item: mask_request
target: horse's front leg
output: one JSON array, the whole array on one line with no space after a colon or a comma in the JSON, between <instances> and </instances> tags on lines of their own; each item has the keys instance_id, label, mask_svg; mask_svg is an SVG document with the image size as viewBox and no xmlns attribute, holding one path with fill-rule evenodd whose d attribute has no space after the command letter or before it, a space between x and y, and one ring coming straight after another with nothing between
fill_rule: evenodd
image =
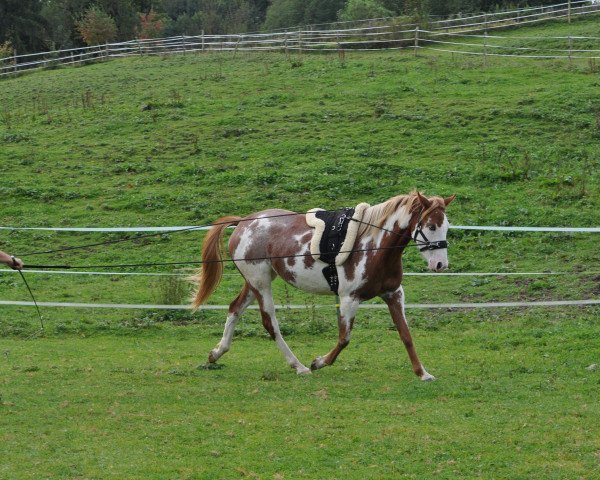
<instances>
[{"instance_id":1,"label":"horse's front leg","mask_svg":"<svg viewBox=\"0 0 600 480\"><path fill-rule=\"evenodd\" d=\"M421 363L416 352L405 316L404 307L404 292L401 285L396 291L380 296L387 304L393 320L408 353L414 372L422 381L430 381L435 380L435 377L429 374L425 369Z\"/></svg>"},{"instance_id":2,"label":"horse's front leg","mask_svg":"<svg viewBox=\"0 0 600 480\"><path fill-rule=\"evenodd\" d=\"M356 312L360 303L358 299L349 296L341 297L340 304L340 315L338 319L339 336L338 341L334 348L323 357L318 357L311 363L311 370L319 369L325 366L332 365L341 351L349 344L351 332L355 317Z\"/></svg>"}]
</instances>

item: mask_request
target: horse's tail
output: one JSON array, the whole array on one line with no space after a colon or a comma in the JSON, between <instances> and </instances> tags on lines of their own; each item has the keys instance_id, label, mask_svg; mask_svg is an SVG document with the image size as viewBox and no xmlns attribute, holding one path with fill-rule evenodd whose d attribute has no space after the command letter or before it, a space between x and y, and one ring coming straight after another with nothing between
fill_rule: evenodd
<instances>
[{"instance_id":1,"label":"horse's tail","mask_svg":"<svg viewBox=\"0 0 600 480\"><path fill-rule=\"evenodd\" d=\"M201 253L202 263L196 274L192 277L192 281L196 283L198 287L192 300L192 307L195 311L203 304L214 291L220 282L223 272L223 257L222 238L224 234L224 230L229 226L238 224L242 217L232 216L226 216L215 221L204 240Z\"/></svg>"}]
</instances>

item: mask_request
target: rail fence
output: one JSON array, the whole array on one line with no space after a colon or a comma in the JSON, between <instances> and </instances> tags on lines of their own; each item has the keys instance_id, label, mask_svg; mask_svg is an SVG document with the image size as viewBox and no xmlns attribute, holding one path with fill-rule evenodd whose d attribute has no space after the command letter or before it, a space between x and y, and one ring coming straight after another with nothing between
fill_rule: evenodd
<instances>
[{"instance_id":1,"label":"rail fence","mask_svg":"<svg viewBox=\"0 0 600 480\"><path fill-rule=\"evenodd\" d=\"M115 58L149 55L186 54L216 51L242 52L247 51L273 51L290 53L413 49L416 55L420 49L471 55L496 56L516 56L530 58L576 59L581 58L595 59L600 58L600 37L574 36L552 37L531 37L488 35L489 31L540 22L548 20L569 18L600 13L600 0L581 0L561 4L429 21L425 26L405 22L400 18L371 19L360 22L340 22L265 33L252 33L229 35L200 35L138 40L23 55L16 55L0 59L0 77L14 75L27 70L80 65Z\"/></svg>"},{"instance_id":2,"label":"rail fence","mask_svg":"<svg viewBox=\"0 0 600 480\"><path fill-rule=\"evenodd\" d=\"M407 304L407 308L421 309L494 308L552 307L559 306L593 306L600 305L600 298L573 300L553 300L465 303ZM599 276L600 270L588 271L554 271L520 272L501 271L493 272L444 272L440 273L422 272L404 272L406 276L498 277L517 276L536 277L561 276L566 277ZM18 227L0 226L0 231L28 231L83 232L142 232L203 231L210 227L112 227L108 228L96 227L91 228L71 227ZM189 277L189 272L106 271L56 270L56 271L25 269L27 273L42 275L124 276L169 277ZM470 226L452 225L452 229L506 232L559 233L600 233L600 227L554 227ZM188 305L126 304L106 303L51 302L37 302L42 307L76 308L180 310L189 308ZM34 301L0 300L0 306L35 306ZM331 305L281 305L276 308L297 309L320 308L332 308ZM202 309L213 310L227 309L228 305L205 305ZM364 304L362 308L385 308L385 305L375 304ZM17 274L14 270L0 269L0 274ZM238 276L238 274L225 274L225 276Z\"/></svg>"}]
</instances>

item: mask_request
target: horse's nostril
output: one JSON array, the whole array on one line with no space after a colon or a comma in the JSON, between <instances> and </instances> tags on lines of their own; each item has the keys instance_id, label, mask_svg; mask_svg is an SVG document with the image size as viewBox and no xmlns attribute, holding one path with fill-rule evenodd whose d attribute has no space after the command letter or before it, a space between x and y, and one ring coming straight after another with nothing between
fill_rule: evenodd
<instances>
[{"instance_id":1,"label":"horse's nostril","mask_svg":"<svg viewBox=\"0 0 600 480\"><path fill-rule=\"evenodd\" d=\"M437 270L441 270L443 266L442 262L438 262L436 268Z\"/></svg>"}]
</instances>

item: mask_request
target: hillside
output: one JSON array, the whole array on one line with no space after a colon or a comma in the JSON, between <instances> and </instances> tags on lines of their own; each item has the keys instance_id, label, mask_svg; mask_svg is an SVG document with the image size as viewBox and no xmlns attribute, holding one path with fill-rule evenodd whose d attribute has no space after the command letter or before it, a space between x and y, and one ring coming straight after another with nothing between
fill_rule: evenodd
<instances>
[{"instance_id":1,"label":"hillside","mask_svg":"<svg viewBox=\"0 0 600 480\"><path fill-rule=\"evenodd\" d=\"M337 55L219 54L125 59L83 67L46 71L0 82L0 152L3 169L1 225L15 226L145 226L205 224L226 214L242 215L271 206L301 211L314 207L334 208L366 201L373 204L416 188L431 194L459 196L449 212L451 222L460 225L597 226L600 204L598 171L600 127L600 77L585 63L577 64L495 59L484 67L480 59L427 55L415 58L409 51ZM589 271L599 258L593 235L476 233L454 230L450 234L452 271ZM102 248L27 258L26 253L116 238L120 235L1 231L1 248L22 255L28 263L84 265L197 260L201 233L180 233ZM436 278L440 302L464 299L587 298L596 291L592 277L574 277L576 287L560 278L519 280L507 279L483 280ZM41 299L149 303L148 279L119 279L118 285L101 278L71 278L37 275L31 280ZM409 301L430 300L425 280L410 279L416 287L409 292ZM3 297L27 299L20 284L5 276ZM227 302L240 281L233 276L213 301ZM422 272L424 265L413 251L408 253L409 270ZM576 23L587 30L587 22Z\"/></svg>"},{"instance_id":2,"label":"hillside","mask_svg":"<svg viewBox=\"0 0 600 480\"><path fill-rule=\"evenodd\" d=\"M338 55L220 54L138 58L35 73L0 81L0 164L2 168L0 226L101 227L205 224L227 214L243 215L269 206L301 211L378 202L416 188L429 194L458 195L447 214L454 225L599 226L600 76L589 63L466 58L405 51ZM599 306L406 310L414 341L424 365L439 381L418 381L386 310L359 309L351 343L333 366L302 377L292 372L264 331L257 310L249 310L236 330L232 350L213 368L204 367L208 352L220 340L225 312L41 307L46 329L41 332L34 308L0 305L0 478L44 478L195 479L203 478L317 479L593 478L598 466ZM404 279L407 303L419 303L598 299L598 234L487 232L453 229L448 236L450 271L466 276L409 276ZM75 274L24 273L38 301L113 303L186 303L189 287L180 276L125 276L117 273L187 274L190 270L170 265L119 268L119 264L197 261L203 232L172 233L151 237L122 234L0 230L0 248L21 256L28 265L72 265ZM330 350L338 336L332 298L306 295L276 282L275 303L306 305L306 309L277 311L285 339L304 364ZM0 300L31 300L23 282L14 272L0 272ZM241 277L227 264L224 280L209 303L226 304L239 292ZM408 249L405 265L410 273L425 272L426 265L414 249ZM123 238L131 241L48 254L38 252ZM88 265L107 265L108 276L77 274Z\"/></svg>"}]
</instances>

